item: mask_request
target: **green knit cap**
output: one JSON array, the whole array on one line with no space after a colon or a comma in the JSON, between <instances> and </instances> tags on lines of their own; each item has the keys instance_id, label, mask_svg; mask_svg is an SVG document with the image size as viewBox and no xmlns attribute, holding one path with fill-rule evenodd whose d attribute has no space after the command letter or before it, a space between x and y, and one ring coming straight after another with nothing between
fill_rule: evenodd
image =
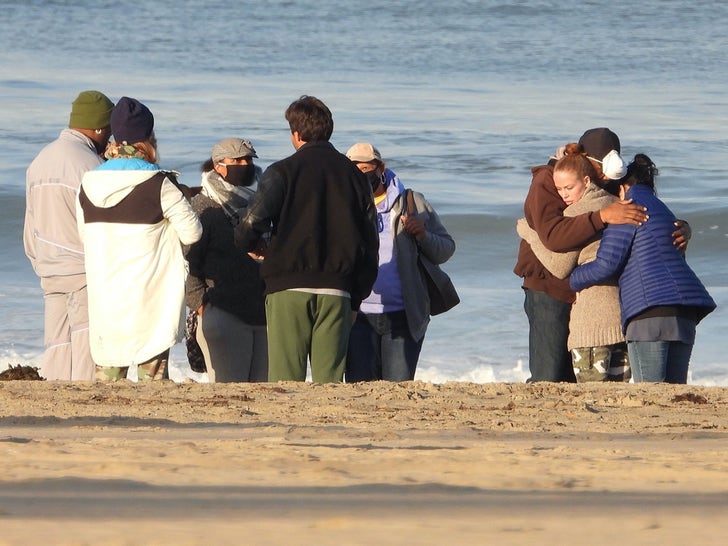
<instances>
[{"instance_id":1,"label":"green knit cap","mask_svg":"<svg viewBox=\"0 0 728 546\"><path fill-rule=\"evenodd\" d=\"M69 122L69 128L88 129L100 129L109 127L111 113L114 106L113 102L101 92L90 90L81 92L73 102Z\"/></svg>"}]
</instances>

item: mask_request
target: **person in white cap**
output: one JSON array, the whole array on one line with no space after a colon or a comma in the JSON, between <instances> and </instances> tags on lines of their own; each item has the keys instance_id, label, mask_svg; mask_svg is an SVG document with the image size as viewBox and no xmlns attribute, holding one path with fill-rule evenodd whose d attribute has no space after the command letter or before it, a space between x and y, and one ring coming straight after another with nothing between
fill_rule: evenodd
<instances>
[{"instance_id":1,"label":"person in white cap","mask_svg":"<svg viewBox=\"0 0 728 546\"><path fill-rule=\"evenodd\" d=\"M429 300L426 286L418 268L418 254L423 252L432 263L441 264L448 260L455 252L455 242L443 225L437 213L421 193L411 192L417 211L407 211L405 188L395 173L387 168L378 149L369 143L361 142L351 146L345 154L367 177L372 187L377 214L379 237L379 268L377 278L369 296L363 300L350 334L346 370L346 382L379 380L400 381L413 380L430 317Z\"/></svg>"},{"instance_id":2,"label":"person in white cap","mask_svg":"<svg viewBox=\"0 0 728 546\"><path fill-rule=\"evenodd\" d=\"M87 287L83 245L77 228L75 200L83 175L103 162L101 156L111 135L110 118L114 103L100 91L82 91L73 102L68 127L62 130L58 138L43 149L32 162L26 172L27 195L23 239L25 252L41 282L45 304L44 351L39 372L46 380L94 380L95 366L89 349Z\"/></svg>"},{"instance_id":3,"label":"person in white cap","mask_svg":"<svg viewBox=\"0 0 728 546\"><path fill-rule=\"evenodd\" d=\"M234 243L234 230L246 211L262 172L254 163L257 154L251 142L238 138L227 138L214 145L210 158L202 166L201 192L191 199L191 203L203 226L203 235L199 241L186 248L185 254L190 270L186 287L187 304L197 321L196 338L201 348L210 382L265 382L268 378L268 360L264 289L259 263L247 254L237 249Z\"/></svg>"}]
</instances>

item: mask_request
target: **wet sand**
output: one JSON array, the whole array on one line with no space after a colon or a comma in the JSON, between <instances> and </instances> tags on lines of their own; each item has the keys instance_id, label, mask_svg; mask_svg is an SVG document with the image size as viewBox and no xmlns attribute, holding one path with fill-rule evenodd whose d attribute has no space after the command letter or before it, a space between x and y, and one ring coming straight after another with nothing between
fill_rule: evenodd
<instances>
[{"instance_id":1,"label":"wet sand","mask_svg":"<svg viewBox=\"0 0 728 546\"><path fill-rule=\"evenodd\" d=\"M30 381L0 382L0 449L4 468L0 483L0 544L614 544L615 540L633 544L722 543L728 530L728 389L717 387L606 384L578 385L553 384L383 383L324 385L307 383L251 384L71 384Z\"/></svg>"}]
</instances>

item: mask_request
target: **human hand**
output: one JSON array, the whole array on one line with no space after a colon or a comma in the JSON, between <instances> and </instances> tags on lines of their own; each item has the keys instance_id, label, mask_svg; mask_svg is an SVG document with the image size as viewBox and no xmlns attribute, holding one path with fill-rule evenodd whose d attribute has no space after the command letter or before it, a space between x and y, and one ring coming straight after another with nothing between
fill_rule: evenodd
<instances>
[{"instance_id":1,"label":"human hand","mask_svg":"<svg viewBox=\"0 0 728 546\"><path fill-rule=\"evenodd\" d=\"M426 233L425 225L423 220L415 216L402 215L401 219L405 232L407 233L419 241L424 240Z\"/></svg>"},{"instance_id":2,"label":"human hand","mask_svg":"<svg viewBox=\"0 0 728 546\"><path fill-rule=\"evenodd\" d=\"M599 212L601 220L607 224L624 224L641 225L650 218L646 213L647 209L640 205L633 204L631 199L628 200L621 200L600 210Z\"/></svg>"},{"instance_id":3,"label":"human hand","mask_svg":"<svg viewBox=\"0 0 728 546\"><path fill-rule=\"evenodd\" d=\"M268 248L267 242L263 239L260 239L256 245L252 250L248 252L248 256L256 261L263 261Z\"/></svg>"},{"instance_id":4,"label":"human hand","mask_svg":"<svg viewBox=\"0 0 728 546\"><path fill-rule=\"evenodd\" d=\"M199 317L200 316L202 315L204 310L205 304L203 304L197 309L197 313Z\"/></svg>"},{"instance_id":5,"label":"human hand","mask_svg":"<svg viewBox=\"0 0 728 546\"><path fill-rule=\"evenodd\" d=\"M692 234L692 230L687 222L683 220L678 220L673 223L678 228L672 233L673 243L676 248L684 253L686 251L688 242L690 239Z\"/></svg>"}]
</instances>

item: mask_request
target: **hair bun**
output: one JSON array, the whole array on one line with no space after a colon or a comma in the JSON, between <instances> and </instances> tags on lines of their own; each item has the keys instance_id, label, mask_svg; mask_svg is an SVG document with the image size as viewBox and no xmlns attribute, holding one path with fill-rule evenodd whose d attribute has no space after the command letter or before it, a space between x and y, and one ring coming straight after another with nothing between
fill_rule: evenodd
<instances>
[{"instance_id":1,"label":"hair bun","mask_svg":"<svg viewBox=\"0 0 728 546\"><path fill-rule=\"evenodd\" d=\"M583 147L578 143L573 142L567 144L564 148L565 155L584 155L585 151Z\"/></svg>"}]
</instances>

